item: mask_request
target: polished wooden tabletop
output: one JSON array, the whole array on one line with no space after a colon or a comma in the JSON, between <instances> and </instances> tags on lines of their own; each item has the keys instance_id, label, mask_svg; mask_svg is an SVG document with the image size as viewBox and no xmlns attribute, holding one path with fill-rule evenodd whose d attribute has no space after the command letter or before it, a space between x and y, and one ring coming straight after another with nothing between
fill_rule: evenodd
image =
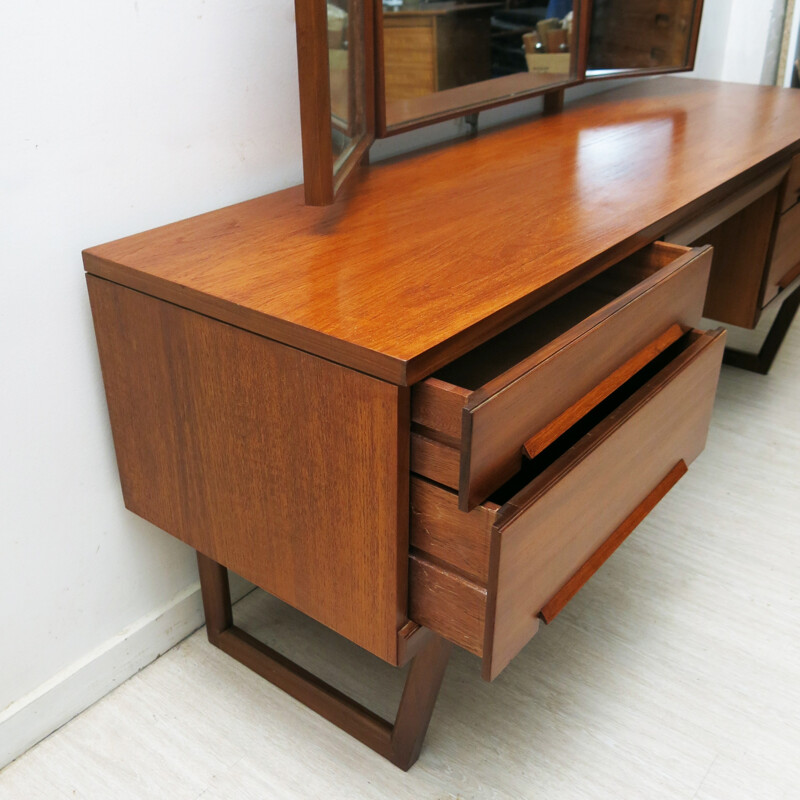
<instances>
[{"instance_id":1,"label":"polished wooden tabletop","mask_svg":"<svg viewBox=\"0 0 800 800\"><path fill-rule=\"evenodd\" d=\"M87 250L83 257L88 271L393 382L412 383L619 259L660 236L693 213L800 150L800 91L672 78L639 81L567 106L562 114L536 118L466 140L366 168L340 201L328 208L304 207L302 187L296 187Z\"/></svg>"}]
</instances>

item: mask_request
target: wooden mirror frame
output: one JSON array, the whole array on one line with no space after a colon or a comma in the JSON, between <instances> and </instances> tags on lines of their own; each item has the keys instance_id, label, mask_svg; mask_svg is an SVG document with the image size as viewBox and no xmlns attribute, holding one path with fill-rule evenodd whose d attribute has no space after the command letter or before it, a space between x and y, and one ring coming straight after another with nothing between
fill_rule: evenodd
<instances>
[{"instance_id":1,"label":"wooden mirror frame","mask_svg":"<svg viewBox=\"0 0 800 800\"><path fill-rule=\"evenodd\" d=\"M696 3L692 21L692 29L689 41L686 61L684 65L679 67L663 67L622 69L605 74L587 76L590 41L591 15L595 0L583 0L586 6L586 20L585 39L583 39L583 60L584 68L581 83L635 77L642 77L693 71L695 65L704 0L695 0Z\"/></svg>"},{"instance_id":2,"label":"wooden mirror frame","mask_svg":"<svg viewBox=\"0 0 800 800\"><path fill-rule=\"evenodd\" d=\"M327 205L333 202L336 194L364 157L375 138L375 98L373 37L374 33L373 0L361 0L363 8L363 42L361 47L353 47L354 37L349 35L350 49L349 68L355 76L363 63L365 132L335 175L334 170L330 68L328 34L327 0L295 0L297 47L305 198L306 205ZM356 22L353 14L348 14L348 24L352 32Z\"/></svg>"},{"instance_id":3,"label":"wooden mirror frame","mask_svg":"<svg viewBox=\"0 0 800 800\"><path fill-rule=\"evenodd\" d=\"M365 159L375 138L383 138L425 126L537 96L544 96L545 113L559 111L562 107L564 90L587 82L692 71L695 64L704 0L697 0L685 65L677 67L634 68L595 76L586 75L590 41L590 23L594 0L581 0L574 24L577 47L573 64L574 78L550 85L452 108L401 124L387 127L384 84L385 74L383 55L383 0L363 0L363 47L352 47L355 37L348 37L353 55L348 62L355 73L363 62L365 132L335 176L332 134L330 68L328 49L327 0L295 0L305 197L306 205L327 205L332 203L337 192ZM347 23L353 27L354 21L351 13Z\"/></svg>"}]
</instances>

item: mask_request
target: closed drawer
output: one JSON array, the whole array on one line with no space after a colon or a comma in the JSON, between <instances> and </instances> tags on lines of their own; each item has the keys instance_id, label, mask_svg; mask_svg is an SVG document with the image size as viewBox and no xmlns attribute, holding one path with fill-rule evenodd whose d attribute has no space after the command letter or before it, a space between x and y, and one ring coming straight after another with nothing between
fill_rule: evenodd
<instances>
[{"instance_id":1,"label":"closed drawer","mask_svg":"<svg viewBox=\"0 0 800 800\"><path fill-rule=\"evenodd\" d=\"M514 479L469 513L458 510L456 494L421 478L412 477L411 495L410 618L483 658L483 677L492 680L536 632L541 618L548 622L615 545L634 528L704 447L719 374L725 336L723 332L689 332L529 464Z\"/></svg>"},{"instance_id":2,"label":"closed drawer","mask_svg":"<svg viewBox=\"0 0 800 800\"><path fill-rule=\"evenodd\" d=\"M766 281L763 302L764 306L777 296L780 290L786 287L800 272L800 204L797 204L781 216L775 242L772 259Z\"/></svg>"},{"instance_id":3,"label":"closed drawer","mask_svg":"<svg viewBox=\"0 0 800 800\"><path fill-rule=\"evenodd\" d=\"M787 179L786 188L783 198L782 209L784 213L800 202L800 154L793 159Z\"/></svg>"},{"instance_id":4,"label":"closed drawer","mask_svg":"<svg viewBox=\"0 0 800 800\"><path fill-rule=\"evenodd\" d=\"M690 249L673 244L655 243L557 300L412 388L412 417L411 470L459 492L459 508L468 511L517 473L522 466L524 445L531 453L544 446L564 419L584 405L598 402L630 365L651 357L670 339L668 332L677 325L689 328L697 324L701 316L712 255L710 248Z\"/></svg>"},{"instance_id":5,"label":"closed drawer","mask_svg":"<svg viewBox=\"0 0 800 800\"><path fill-rule=\"evenodd\" d=\"M384 42L385 78L386 102L394 102L426 95L436 91L436 59L435 30L431 20L417 17L410 19L387 17L387 23L383 31Z\"/></svg>"}]
</instances>

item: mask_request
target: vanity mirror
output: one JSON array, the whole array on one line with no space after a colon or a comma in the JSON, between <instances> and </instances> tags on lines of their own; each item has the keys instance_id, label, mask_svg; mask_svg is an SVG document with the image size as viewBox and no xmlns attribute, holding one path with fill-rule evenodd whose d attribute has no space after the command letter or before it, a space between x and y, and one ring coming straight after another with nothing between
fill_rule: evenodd
<instances>
[{"instance_id":1,"label":"vanity mirror","mask_svg":"<svg viewBox=\"0 0 800 800\"><path fill-rule=\"evenodd\" d=\"M308 205L322 205L331 203L337 191L354 167L366 153L374 138L374 77L372 38L372 0L295 0L305 194Z\"/></svg>"},{"instance_id":2,"label":"vanity mirror","mask_svg":"<svg viewBox=\"0 0 800 800\"><path fill-rule=\"evenodd\" d=\"M546 112L560 110L565 88L590 80L691 70L694 66L703 0L296 0L298 48L306 203L313 205L331 204L338 189L365 155L375 136L380 138L536 95L544 95Z\"/></svg>"},{"instance_id":3,"label":"vanity mirror","mask_svg":"<svg viewBox=\"0 0 800 800\"><path fill-rule=\"evenodd\" d=\"M447 0L443 2L418 2L406 0L399 4L382 3L376 10L376 75L379 94L377 128L380 135L392 134L436 120L468 113L502 103L572 84L579 77L579 42L581 0L521 0L501 2L470 2L466 0Z\"/></svg>"},{"instance_id":4,"label":"vanity mirror","mask_svg":"<svg viewBox=\"0 0 800 800\"><path fill-rule=\"evenodd\" d=\"M588 37L588 53L586 67L586 79L594 79L639 74L667 72L693 69L702 10L702 0L592 0Z\"/></svg>"}]
</instances>

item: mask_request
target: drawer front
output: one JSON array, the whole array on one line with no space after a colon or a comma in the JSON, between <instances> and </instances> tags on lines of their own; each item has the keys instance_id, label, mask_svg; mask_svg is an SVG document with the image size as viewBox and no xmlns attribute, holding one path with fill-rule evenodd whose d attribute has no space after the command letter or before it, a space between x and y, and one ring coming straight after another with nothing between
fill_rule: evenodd
<instances>
[{"instance_id":1,"label":"drawer front","mask_svg":"<svg viewBox=\"0 0 800 800\"><path fill-rule=\"evenodd\" d=\"M724 331L701 335L696 342L581 442L558 461L501 510L493 533L484 657L484 677L496 677L536 631L538 613L681 460L689 464L704 448L715 395L724 345Z\"/></svg>"},{"instance_id":2,"label":"drawer front","mask_svg":"<svg viewBox=\"0 0 800 800\"><path fill-rule=\"evenodd\" d=\"M781 216L771 263L766 282L763 303L765 305L775 298L781 289L785 287L798 273L797 269L800 264L800 203Z\"/></svg>"},{"instance_id":3,"label":"drawer front","mask_svg":"<svg viewBox=\"0 0 800 800\"><path fill-rule=\"evenodd\" d=\"M523 446L560 416L598 395L613 374L617 374L663 343L665 334L676 325L689 329L700 321L712 258L711 248L689 248L658 242L643 252L647 276L626 283L641 265L615 273L605 284L606 300L598 303L585 297L563 298L532 317L537 328L562 330L551 339L538 333L530 339L505 340L500 355L503 372L472 389L433 376L412 388L412 420L418 427L412 435L411 452L412 471L459 491L459 508L469 511L518 471L523 460ZM462 358L485 364L486 354L478 350ZM565 327L561 317L568 316L570 321ZM556 305L569 299L570 306Z\"/></svg>"},{"instance_id":4,"label":"drawer front","mask_svg":"<svg viewBox=\"0 0 800 800\"><path fill-rule=\"evenodd\" d=\"M691 343L653 377L501 507L487 501L468 513L458 511L455 493L415 477L411 482L410 617L483 658L483 676L491 681L536 632L541 618L550 621L551 613L544 614L600 556L615 539L633 529L704 447L724 348L724 331L691 334Z\"/></svg>"},{"instance_id":5,"label":"drawer front","mask_svg":"<svg viewBox=\"0 0 800 800\"><path fill-rule=\"evenodd\" d=\"M519 470L522 458L522 447L527 440L583 398L612 373L639 353L676 323L691 328L700 320L711 262L712 250L696 252L677 270L546 359L504 389L486 398L477 397L464 415L462 440L465 444L461 462L459 487L461 508L466 510L475 506Z\"/></svg>"},{"instance_id":6,"label":"drawer front","mask_svg":"<svg viewBox=\"0 0 800 800\"><path fill-rule=\"evenodd\" d=\"M800 201L800 154L793 159L787 180L786 189L783 199L782 211L786 212L794 206Z\"/></svg>"},{"instance_id":7,"label":"drawer front","mask_svg":"<svg viewBox=\"0 0 800 800\"><path fill-rule=\"evenodd\" d=\"M418 18L403 20L399 18L389 18L392 22L384 29L384 52L386 79L386 102L393 102L426 95L436 91L435 32L434 27L426 20Z\"/></svg>"}]
</instances>

